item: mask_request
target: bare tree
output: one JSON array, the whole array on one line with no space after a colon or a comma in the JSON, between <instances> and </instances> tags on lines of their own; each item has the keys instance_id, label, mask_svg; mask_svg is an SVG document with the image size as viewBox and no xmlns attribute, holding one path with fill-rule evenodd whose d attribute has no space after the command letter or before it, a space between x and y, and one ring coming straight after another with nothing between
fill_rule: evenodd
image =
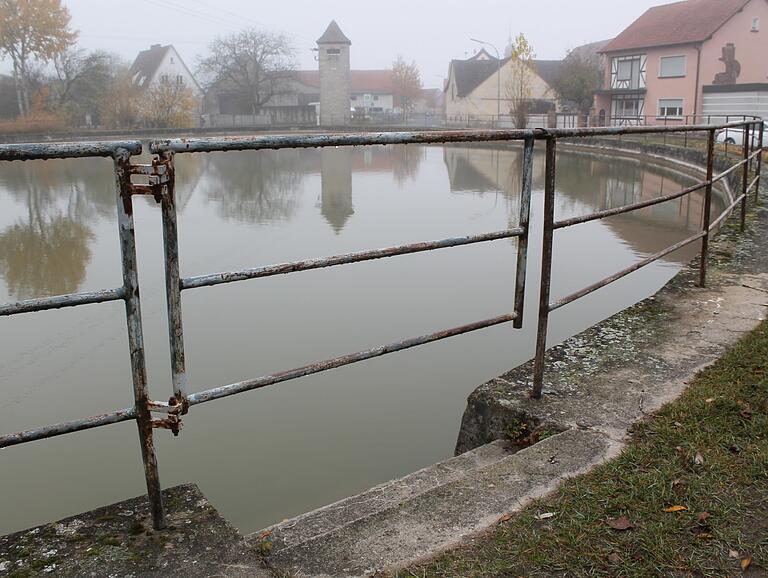
<instances>
[{"instance_id":1,"label":"bare tree","mask_svg":"<svg viewBox=\"0 0 768 578\"><path fill-rule=\"evenodd\" d=\"M138 124L140 99L142 95L141 89L133 82L127 65L121 65L115 71L109 86L98 102L98 106L101 124L111 128L132 128Z\"/></svg>"},{"instance_id":2,"label":"bare tree","mask_svg":"<svg viewBox=\"0 0 768 578\"><path fill-rule=\"evenodd\" d=\"M17 101L20 115L27 116L31 110L30 79L32 72L32 62L37 61L48 62L75 42L77 34L70 29L70 14L66 7L62 6L61 0L0 0L0 54L5 54L12 60L13 74L16 83Z\"/></svg>"},{"instance_id":3,"label":"bare tree","mask_svg":"<svg viewBox=\"0 0 768 578\"><path fill-rule=\"evenodd\" d=\"M109 89L120 67L120 59L114 55L100 51L88 53L82 49L69 49L54 57L53 62L56 76L53 81L53 93L54 105L57 110L65 115L71 124L83 119L87 113L98 112L100 100Z\"/></svg>"},{"instance_id":4,"label":"bare tree","mask_svg":"<svg viewBox=\"0 0 768 578\"><path fill-rule=\"evenodd\" d=\"M222 92L235 92L247 103L251 114L255 114L276 95L284 91L286 83L292 76L295 68L295 50L285 35L262 30L251 29L215 39L208 47L209 55L199 59L198 70L207 81L206 86Z\"/></svg>"},{"instance_id":5,"label":"bare tree","mask_svg":"<svg viewBox=\"0 0 768 578\"><path fill-rule=\"evenodd\" d=\"M509 72L506 85L506 94L509 104L509 111L517 128L525 128L527 124L527 118L531 108L531 101L535 71L534 60L535 56L532 46L521 32L514 40L511 45Z\"/></svg>"},{"instance_id":6,"label":"bare tree","mask_svg":"<svg viewBox=\"0 0 768 578\"><path fill-rule=\"evenodd\" d=\"M416 100L421 97L422 83L417 65L415 61L408 64L401 55L398 55L392 66L393 80L397 93L403 101L403 109L408 110L412 108Z\"/></svg>"}]
</instances>

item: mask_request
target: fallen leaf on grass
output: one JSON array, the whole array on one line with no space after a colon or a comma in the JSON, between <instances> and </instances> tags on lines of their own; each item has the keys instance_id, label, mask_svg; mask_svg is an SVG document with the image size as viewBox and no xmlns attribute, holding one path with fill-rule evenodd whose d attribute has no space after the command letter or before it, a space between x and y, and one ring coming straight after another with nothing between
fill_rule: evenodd
<instances>
[{"instance_id":1,"label":"fallen leaf on grass","mask_svg":"<svg viewBox=\"0 0 768 578\"><path fill-rule=\"evenodd\" d=\"M612 564L618 564L622 561L621 560L620 556L616 553L612 553L608 555L608 562Z\"/></svg>"},{"instance_id":2,"label":"fallen leaf on grass","mask_svg":"<svg viewBox=\"0 0 768 578\"><path fill-rule=\"evenodd\" d=\"M705 403L709 404L714 402L715 400L715 398L709 398L705 400Z\"/></svg>"},{"instance_id":3,"label":"fallen leaf on grass","mask_svg":"<svg viewBox=\"0 0 768 578\"><path fill-rule=\"evenodd\" d=\"M750 566L752 562L752 558L751 557L747 557L741 560L741 567L743 571L746 571Z\"/></svg>"},{"instance_id":4,"label":"fallen leaf on grass","mask_svg":"<svg viewBox=\"0 0 768 578\"><path fill-rule=\"evenodd\" d=\"M503 523L508 521L512 518L512 514L506 514L499 518L498 523Z\"/></svg>"},{"instance_id":5,"label":"fallen leaf on grass","mask_svg":"<svg viewBox=\"0 0 768 578\"><path fill-rule=\"evenodd\" d=\"M704 461L704 457L701 455L702 454L697 452L694 459L694 463L697 465L703 465L705 460Z\"/></svg>"},{"instance_id":6,"label":"fallen leaf on grass","mask_svg":"<svg viewBox=\"0 0 768 578\"><path fill-rule=\"evenodd\" d=\"M712 516L708 511L707 513L706 511L701 513L698 517L698 521L703 523L707 521Z\"/></svg>"},{"instance_id":7,"label":"fallen leaf on grass","mask_svg":"<svg viewBox=\"0 0 768 578\"><path fill-rule=\"evenodd\" d=\"M733 550L729 550L729 557L733 559L737 559L739 558L739 554L737 551Z\"/></svg>"},{"instance_id":8,"label":"fallen leaf on grass","mask_svg":"<svg viewBox=\"0 0 768 578\"><path fill-rule=\"evenodd\" d=\"M626 516L615 519L609 519L607 523L613 530L620 531L624 531L632 529L635 527L629 520Z\"/></svg>"},{"instance_id":9,"label":"fallen leaf on grass","mask_svg":"<svg viewBox=\"0 0 768 578\"><path fill-rule=\"evenodd\" d=\"M548 513L543 513L536 516L537 520L544 520L552 518L556 515L552 512L546 512Z\"/></svg>"},{"instance_id":10,"label":"fallen leaf on grass","mask_svg":"<svg viewBox=\"0 0 768 578\"><path fill-rule=\"evenodd\" d=\"M674 513L683 511L687 511L688 509L686 506L676 505L664 509L664 512L669 513Z\"/></svg>"}]
</instances>

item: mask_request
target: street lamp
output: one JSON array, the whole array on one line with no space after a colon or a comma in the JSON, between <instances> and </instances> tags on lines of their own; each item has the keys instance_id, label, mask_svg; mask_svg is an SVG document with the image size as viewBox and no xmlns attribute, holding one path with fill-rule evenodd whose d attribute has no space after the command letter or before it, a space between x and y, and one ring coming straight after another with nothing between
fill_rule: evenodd
<instances>
[{"instance_id":1,"label":"street lamp","mask_svg":"<svg viewBox=\"0 0 768 578\"><path fill-rule=\"evenodd\" d=\"M501 100L501 63L500 54L498 50L494 44L481 40L473 38L470 38L471 41L484 45L491 47L495 51L497 59L497 122L500 122Z\"/></svg>"}]
</instances>

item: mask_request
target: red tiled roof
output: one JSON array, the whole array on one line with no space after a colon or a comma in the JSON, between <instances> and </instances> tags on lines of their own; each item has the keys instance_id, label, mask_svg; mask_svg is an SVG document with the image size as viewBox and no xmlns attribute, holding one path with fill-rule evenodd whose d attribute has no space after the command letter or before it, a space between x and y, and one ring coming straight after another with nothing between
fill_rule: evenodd
<instances>
[{"instance_id":1,"label":"red tiled roof","mask_svg":"<svg viewBox=\"0 0 768 578\"><path fill-rule=\"evenodd\" d=\"M350 84L351 92L355 93L388 94L395 94L396 90L392 70L350 70ZM319 88L320 83L318 70L300 70L295 73L298 80L306 85Z\"/></svg>"},{"instance_id":2,"label":"red tiled roof","mask_svg":"<svg viewBox=\"0 0 768 578\"><path fill-rule=\"evenodd\" d=\"M606 52L701 42L707 39L744 7L751 0L689 0L651 8L602 49L601 52Z\"/></svg>"}]
</instances>

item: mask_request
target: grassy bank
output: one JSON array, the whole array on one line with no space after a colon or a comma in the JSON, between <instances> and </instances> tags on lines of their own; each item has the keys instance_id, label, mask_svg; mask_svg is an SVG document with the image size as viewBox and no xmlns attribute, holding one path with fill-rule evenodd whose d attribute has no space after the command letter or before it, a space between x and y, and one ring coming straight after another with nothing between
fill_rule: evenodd
<instances>
[{"instance_id":1,"label":"grassy bank","mask_svg":"<svg viewBox=\"0 0 768 578\"><path fill-rule=\"evenodd\" d=\"M634 429L632 441L620 457L579 478L568 480L553 496L537 502L509 520L501 521L496 531L472 545L444 556L428 565L409 569L398 576L634 576L739 576L768 577L768 375L768 323L763 323L710 368L699 374L683 396Z\"/></svg>"}]
</instances>

